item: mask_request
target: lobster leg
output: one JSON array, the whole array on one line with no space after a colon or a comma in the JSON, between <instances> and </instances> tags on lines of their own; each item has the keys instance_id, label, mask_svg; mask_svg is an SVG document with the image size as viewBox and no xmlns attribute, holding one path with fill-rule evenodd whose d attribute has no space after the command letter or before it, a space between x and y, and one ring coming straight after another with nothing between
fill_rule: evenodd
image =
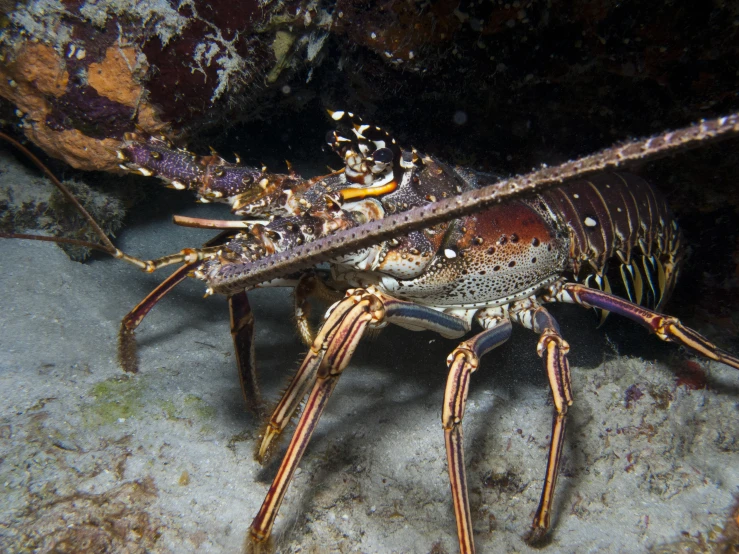
<instances>
[{"instance_id":1,"label":"lobster leg","mask_svg":"<svg viewBox=\"0 0 739 554\"><path fill-rule=\"evenodd\" d=\"M296 326L301 339L306 346L310 346L315 338L315 334L310 325L310 304L308 300L315 281L315 276L311 274L306 274L301 276L297 285L294 290L294 311L296 322Z\"/></svg>"},{"instance_id":2,"label":"lobster leg","mask_svg":"<svg viewBox=\"0 0 739 554\"><path fill-rule=\"evenodd\" d=\"M359 289L350 292L348 296L339 303L334 312L338 312L336 323L330 337L326 338L326 334L321 330L315 340L306 359L319 357L316 369L316 379L284 458L259 512L253 521L247 539L247 552L262 552L271 550L271 531L279 508L290 482L328 400L342 372L348 364L359 341L368 325L382 322L385 316L383 302L370 291Z\"/></svg>"},{"instance_id":3,"label":"lobster leg","mask_svg":"<svg viewBox=\"0 0 739 554\"><path fill-rule=\"evenodd\" d=\"M318 369L324 356L324 348L334 340L336 334L350 310L355 306L351 301L354 296L349 296L337 304L315 338L303 362L274 410L261 435L262 439L255 454L255 459L263 464L270 456L278 438L293 416L304 398L316 383Z\"/></svg>"},{"instance_id":4,"label":"lobster leg","mask_svg":"<svg viewBox=\"0 0 739 554\"><path fill-rule=\"evenodd\" d=\"M230 328L233 341L239 379L243 397L248 410L260 419L264 414L264 408L259 389L256 368L256 360L254 340L254 331L255 321L246 291L229 296L228 300L230 319Z\"/></svg>"},{"instance_id":5,"label":"lobster leg","mask_svg":"<svg viewBox=\"0 0 739 554\"><path fill-rule=\"evenodd\" d=\"M263 409L257 383L256 368L253 346L254 320L246 293L242 292L229 297L229 307L231 318L231 332L234 344L238 371L243 396L248 409L256 415L260 415ZM180 283L198 266L199 262L194 262L180 267L162 282L122 319L119 332L118 351L119 362L125 372L138 373L138 360L135 336L135 331L149 312L160 300Z\"/></svg>"},{"instance_id":6,"label":"lobster leg","mask_svg":"<svg viewBox=\"0 0 739 554\"><path fill-rule=\"evenodd\" d=\"M464 415L469 387L470 376L477 368L481 357L507 340L511 336L512 326L508 319L496 318L487 329L470 339L461 343L447 358L449 373L446 386L442 411L442 425L444 432L449 474L461 554L472 554L475 550L473 537L464 459L462 421Z\"/></svg>"},{"instance_id":7,"label":"lobster leg","mask_svg":"<svg viewBox=\"0 0 739 554\"><path fill-rule=\"evenodd\" d=\"M566 283L554 294L553 299L562 302L576 303L587 308L596 307L624 316L644 326L664 341L679 343L710 359L724 363L739 370L739 358L720 348L695 331L683 325L677 318L666 316L632 303L626 300L604 292L588 288L580 284Z\"/></svg>"},{"instance_id":8,"label":"lobster leg","mask_svg":"<svg viewBox=\"0 0 739 554\"><path fill-rule=\"evenodd\" d=\"M268 459L276 440L287 425L303 399L316 381L316 370L321 361L321 345L333 339L331 334L351 307L345 300L336 305L330 312L328 318L314 340L307 355L275 409L262 434L262 438L255 456L258 462L263 463ZM415 330L421 329L434 331L446 337L459 337L468 332L470 327L465 320L410 302L398 300L373 290L374 295L382 300L385 311L384 321ZM354 294L349 290L348 295ZM375 326L382 326L379 322Z\"/></svg>"},{"instance_id":9,"label":"lobster leg","mask_svg":"<svg viewBox=\"0 0 739 554\"><path fill-rule=\"evenodd\" d=\"M532 524L532 528L526 538L527 542L533 545L541 542L550 527L550 516L563 445L567 410L573 402L570 371L567 355L570 346L561 336L558 323L544 307L534 305L519 311L514 309L512 314L523 326L540 333L536 352L543 358L553 397L554 408L549 452L545 480L539 504Z\"/></svg>"},{"instance_id":10,"label":"lobster leg","mask_svg":"<svg viewBox=\"0 0 739 554\"><path fill-rule=\"evenodd\" d=\"M328 303L332 304L340 300L343 296L343 294L332 289L326 285L322 279L317 276L314 272L308 272L301 276L295 289L294 294L294 310L298 332L305 345L310 347L315 338L315 334L309 323L310 309L309 297L315 297Z\"/></svg>"},{"instance_id":11,"label":"lobster leg","mask_svg":"<svg viewBox=\"0 0 739 554\"><path fill-rule=\"evenodd\" d=\"M179 268L163 281L122 319L119 332L118 351L119 362L125 372L138 373L138 358L134 332L151 309L167 294L186 278L188 273L195 269L199 262L193 262Z\"/></svg>"}]
</instances>

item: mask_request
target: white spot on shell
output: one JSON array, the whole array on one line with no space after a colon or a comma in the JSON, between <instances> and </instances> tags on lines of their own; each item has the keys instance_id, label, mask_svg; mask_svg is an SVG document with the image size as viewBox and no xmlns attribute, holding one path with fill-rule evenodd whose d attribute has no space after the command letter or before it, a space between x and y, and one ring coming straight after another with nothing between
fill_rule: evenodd
<instances>
[{"instance_id":1,"label":"white spot on shell","mask_svg":"<svg viewBox=\"0 0 739 554\"><path fill-rule=\"evenodd\" d=\"M579 199L580 198L579 194L573 194L573 196L575 199Z\"/></svg>"},{"instance_id":2,"label":"white spot on shell","mask_svg":"<svg viewBox=\"0 0 739 554\"><path fill-rule=\"evenodd\" d=\"M455 258L456 258L457 254L454 250L450 249L445 249L444 252L445 257L450 259Z\"/></svg>"},{"instance_id":3,"label":"white spot on shell","mask_svg":"<svg viewBox=\"0 0 739 554\"><path fill-rule=\"evenodd\" d=\"M336 111L332 113L331 114L332 119L337 121L341 119L344 116L345 112L343 111Z\"/></svg>"},{"instance_id":4,"label":"white spot on shell","mask_svg":"<svg viewBox=\"0 0 739 554\"><path fill-rule=\"evenodd\" d=\"M597 226L597 221L594 219L590 217L586 217L584 221L585 225L589 227L593 227Z\"/></svg>"}]
</instances>

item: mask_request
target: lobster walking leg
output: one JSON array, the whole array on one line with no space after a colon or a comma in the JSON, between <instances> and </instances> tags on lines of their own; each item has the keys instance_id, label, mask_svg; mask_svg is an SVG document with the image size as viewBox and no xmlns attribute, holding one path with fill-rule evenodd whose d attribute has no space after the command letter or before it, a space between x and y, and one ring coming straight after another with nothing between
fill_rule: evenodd
<instances>
[{"instance_id":1,"label":"lobster walking leg","mask_svg":"<svg viewBox=\"0 0 739 554\"><path fill-rule=\"evenodd\" d=\"M316 277L312 274L306 274L301 276L294 290L294 312L298 334L305 345L310 347L315 338L315 334L310 325L310 304L308 300Z\"/></svg>"},{"instance_id":2,"label":"lobster walking leg","mask_svg":"<svg viewBox=\"0 0 739 554\"><path fill-rule=\"evenodd\" d=\"M587 308L596 307L624 316L644 326L664 341L679 343L710 359L724 363L739 370L739 358L720 348L695 331L683 325L677 318L666 316L645 308L613 295L574 283L566 283L561 288L552 298L557 301L575 303Z\"/></svg>"},{"instance_id":3,"label":"lobster walking leg","mask_svg":"<svg viewBox=\"0 0 739 554\"><path fill-rule=\"evenodd\" d=\"M450 482L461 554L471 554L475 552L464 460L462 421L464 415L469 387L470 376L478 367L480 358L485 354L509 339L512 331L512 326L509 320L500 318L491 327L459 345L447 358L449 373L446 386L442 411L442 425L444 432Z\"/></svg>"},{"instance_id":4,"label":"lobster walking leg","mask_svg":"<svg viewBox=\"0 0 739 554\"><path fill-rule=\"evenodd\" d=\"M263 463L269 458L279 437L295 413L300 404L316 382L318 369L324 357L324 347L332 342L350 310L354 307L353 296L348 296L335 307L315 338L305 358L273 412L262 433L262 437L255 455L256 461Z\"/></svg>"},{"instance_id":5,"label":"lobster walking leg","mask_svg":"<svg viewBox=\"0 0 739 554\"><path fill-rule=\"evenodd\" d=\"M544 307L534 305L521 310L513 310L514 316L523 326L540 333L540 337L537 347L537 353L543 359L553 397L554 408L552 428L545 480L538 508L535 514L531 529L526 538L531 545L541 541L550 527L550 517L563 446L567 410L573 402L570 371L567 355L570 346L561 336L558 323Z\"/></svg>"},{"instance_id":6,"label":"lobster walking leg","mask_svg":"<svg viewBox=\"0 0 739 554\"><path fill-rule=\"evenodd\" d=\"M309 323L310 309L309 297L315 297L328 303L326 304L334 304L342 298L343 294L330 288L313 272L308 272L301 276L294 291L294 310L298 332L302 340L309 348L315 339L315 334Z\"/></svg>"},{"instance_id":7,"label":"lobster walking leg","mask_svg":"<svg viewBox=\"0 0 739 554\"><path fill-rule=\"evenodd\" d=\"M255 321L246 291L242 291L229 297L228 302L229 307L231 336L233 341L239 379L243 397L248 410L260 419L264 414L264 408L259 389L256 368L256 362L254 338L254 331Z\"/></svg>"},{"instance_id":8,"label":"lobster walking leg","mask_svg":"<svg viewBox=\"0 0 739 554\"><path fill-rule=\"evenodd\" d=\"M270 548L271 531L280 505L295 471L328 400L342 372L348 364L354 351L368 324L381 322L384 318L384 308L381 300L370 292L359 289L354 291L337 306L340 320L327 341L322 330L318 335L307 357L310 359L315 352L320 358L316 373L316 380L282 463L259 512L249 529L247 551L260 552Z\"/></svg>"},{"instance_id":9,"label":"lobster walking leg","mask_svg":"<svg viewBox=\"0 0 739 554\"><path fill-rule=\"evenodd\" d=\"M119 332L118 351L119 362L124 371L132 373L138 373L138 361L137 350L134 332L148 313L162 298L187 277L188 273L194 270L199 262L194 262L183 266L179 268L163 281L152 291L122 319Z\"/></svg>"},{"instance_id":10,"label":"lobster walking leg","mask_svg":"<svg viewBox=\"0 0 739 554\"><path fill-rule=\"evenodd\" d=\"M262 438L255 456L256 460L263 463L267 460L274 447L275 441L287 425L302 401L316 380L316 372L321 360L321 345L333 340L332 334L351 307L345 300L335 306L313 342L307 355L275 409L262 434ZM454 338L464 335L470 328L466 321L439 311L410 302L398 300L378 292L374 289L368 289L383 302L385 313L384 322L391 323L416 330L422 329L434 331L446 337ZM349 291L347 295L355 294Z\"/></svg>"},{"instance_id":11,"label":"lobster walking leg","mask_svg":"<svg viewBox=\"0 0 739 554\"><path fill-rule=\"evenodd\" d=\"M242 292L229 297L228 301L231 318L231 332L235 349L235 353L242 394L248 409L257 416L261 415L263 409L257 382L253 340L254 328L254 320L246 293ZM135 331L145 317L157 303L187 277L197 266L199 261L181 266L162 282L122 319L119 332L118 351L119 362L125 372L138 373L138 360L135 336Z\"/></svg>"}]
</instances>

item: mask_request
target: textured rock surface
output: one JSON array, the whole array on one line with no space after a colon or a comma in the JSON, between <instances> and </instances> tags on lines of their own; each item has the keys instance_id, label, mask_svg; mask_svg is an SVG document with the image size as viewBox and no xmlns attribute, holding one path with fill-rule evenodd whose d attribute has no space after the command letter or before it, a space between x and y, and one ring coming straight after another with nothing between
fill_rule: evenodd
<instances>
[{"instance_id":1,"label":"textured rock surface","mask_svg":"<svg viewBox=\"0 0 739 554\"><path fill-rule=\"evenodd\" d=\"M118 1L61 3L54 0L39 0L16 5L4 18L0 42L0 95L17 108L24 134L50 154L82 169L115 169L115 141L136 125L151 133L171 125L175 133L187 129L196 133L230 119L240 119L238 112L259 112L258 100L286 73L291 73L295 51L307 52L307 64L314 60L320 49L322 28L330 26L331 19L311 2L281 3L233 2L191 2L177 7L166 2L131 3Z\"/></svg>"},{"instance_id":2,"label":"textured rock surface","mask_svg":"<svg viewBox=\"0 0 739 554\"><path fill-rule=\"evenodd\" d=\"M191 143L242 121L266 118L283 111L302 113L306 106L350 109L394 130L405 141L454 161L497 171L520 171L536 164L591 151L625 137L644 135L737 107L738 12L735 3L664 2L647 4L633 0L622 2L447 2L418 3L393 0L378 2L187 2L176 7L166 2L65 2L37 0L16 5L2 21L0 40L0 95L22 113L23 132L48 152L80 168L115 168L109 142L137 124L152 132L168 124L174 134L186 133Z\"/></svg>"}]
</instances>

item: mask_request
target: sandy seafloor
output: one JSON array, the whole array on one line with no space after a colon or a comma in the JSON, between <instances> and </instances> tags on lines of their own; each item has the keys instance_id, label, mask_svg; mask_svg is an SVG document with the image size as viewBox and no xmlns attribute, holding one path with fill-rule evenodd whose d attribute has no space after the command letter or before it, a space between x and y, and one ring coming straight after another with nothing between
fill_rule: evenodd
<instances>
[{"instance_id":1,"label":"sandy seafloor","mask_svg":"<svg viewBox=\"0 0 739 554\"><path fill-rule=\"evenodd\" d=\"M138 331L141 361L139 375L123 374L115 357L119 320L162 279L162 274L146 275L116 260L99 258L85 264L72 262L53 244L0 239L0 552L240 552L248 525L261 504L277 464L262 468L251 458L259 423L244 411L235 371L224 298L202 298L202 283L186 283L154 309ZM593 316L574 306L555 310L571 347L575 395L556 500L551 543L540 552L715 552L739 491L739 373L723 365L697 360L708 372L708 389L695 391L676 383L676 371L688 356L683 350L662 346L642 330L611 322L598 331ZM395 328L363 343L340 381L287 496L275 528L278 552L456 552L457 546L440 421L446 357L455 342ZM552 409L533 334L517 327L513 341L487 356L474 378L464 426L477 552L530 552L522 539L537 505L543 477ZM262 290L251 294L258 325L257 352L265 397L274 400L305 350L295 334L288 291ZM205 242L210 232L177 228L165 219L127 229L116 241L122 249L143 257L160 255ZM642 395L626 405L626 390L634 385ZM204 215L194 204L188 215Z\"/></svg>"}]
</instances>

